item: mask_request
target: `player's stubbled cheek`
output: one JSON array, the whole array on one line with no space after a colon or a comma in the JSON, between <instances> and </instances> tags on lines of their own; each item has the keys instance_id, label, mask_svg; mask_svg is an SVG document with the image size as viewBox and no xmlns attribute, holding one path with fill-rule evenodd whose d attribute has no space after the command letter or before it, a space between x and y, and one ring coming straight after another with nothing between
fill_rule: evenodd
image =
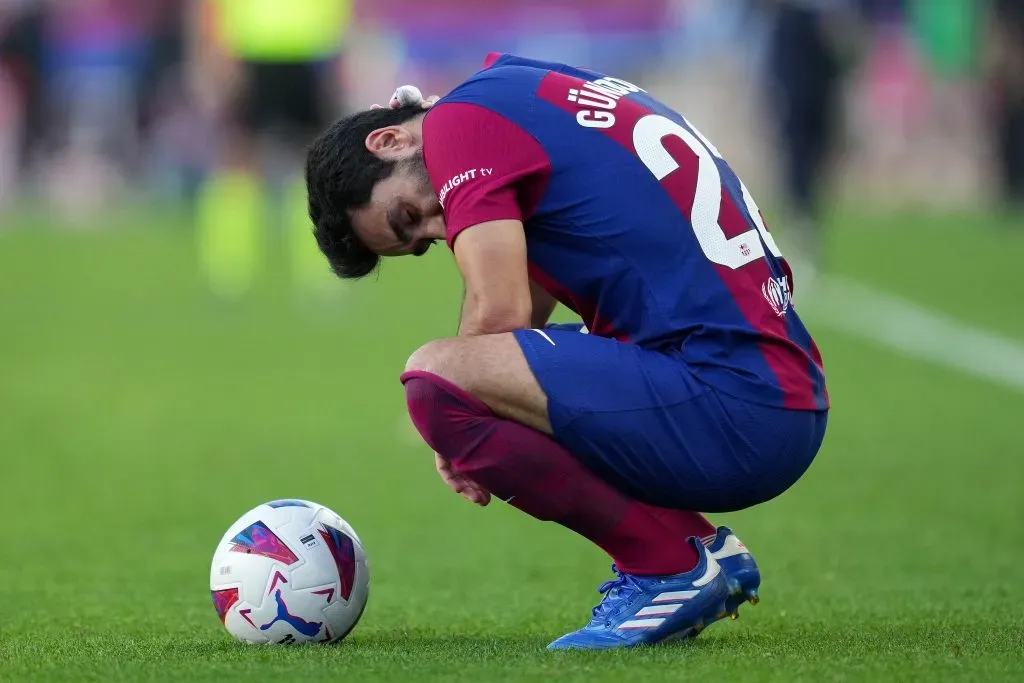
<instances>
[{"instance_id":1,"label":"player's stubbled cheek","mask_svg":"<svg viewBox=\"0 0 1024 683\"><path fill-rule=\"evenodd\" d=\"M386 256L399 254L403 253L403 244L397 240L388 224L386 211L372 204L370 206L353 212L352 217L353 228L357 238L369 249L375 253Z\"/></svg>"}]
</instances>

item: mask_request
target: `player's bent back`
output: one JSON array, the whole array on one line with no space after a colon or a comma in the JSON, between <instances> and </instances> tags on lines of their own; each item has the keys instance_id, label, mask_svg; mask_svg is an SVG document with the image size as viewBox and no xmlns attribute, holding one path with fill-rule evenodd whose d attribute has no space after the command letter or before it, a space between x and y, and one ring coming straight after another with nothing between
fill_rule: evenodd
<instances>
[{"instance_id":1,"label":"player's bent back","mask_svg":"<svg viewBox=\"0 0 1024 683\"><path fill-rule=\"evenodd\" d=\"M592 333L678 356L691 368L697 380L725 393L768 406L817 411L829 408L820 353L792 305L792 277L751 195L714 146L681 115L629 82L588 71L503 54L438 102L424 119L424 160L445 212L449 245L466 228L489 220L520 219L525 225L531 278L582 317Z\"/></svg>"}]
</instances>

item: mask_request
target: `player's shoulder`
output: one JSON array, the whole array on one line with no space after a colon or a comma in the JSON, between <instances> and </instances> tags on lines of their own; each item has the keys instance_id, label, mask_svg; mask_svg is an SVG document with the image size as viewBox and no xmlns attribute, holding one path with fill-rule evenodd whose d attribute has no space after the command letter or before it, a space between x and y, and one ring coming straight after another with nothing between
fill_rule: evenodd
<instances>
[{"instance_id":1,"label":"player's shoulder","mask_svg":"<svg viewBox=\"0 0 1024 683\"><path fill-rule=\"evenodd\" d=\"M490 53L484 63L484 67L466 79L440 100L437 105L461 103L474 104L514 119L533 109L540 85L549 74L573 72L578 70L561 63L531 59L508 53Z\"/></svg>"}]
</instances>

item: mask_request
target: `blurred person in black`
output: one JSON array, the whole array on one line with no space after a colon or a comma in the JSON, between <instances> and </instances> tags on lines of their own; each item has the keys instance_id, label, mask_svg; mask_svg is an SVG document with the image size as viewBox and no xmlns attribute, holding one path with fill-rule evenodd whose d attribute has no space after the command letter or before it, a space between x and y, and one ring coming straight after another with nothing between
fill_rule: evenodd
<instances>
[{"instance_id":1,"label":"blurred person in black","mask_svg":"<svg viewBox=\"0 0 1024 683\"><path fill-rule=\"evenodd\" d=\"M40 2L23 2L14 4L12 13L5 18L0 16L0 62L12 75L22 105L20 145L18 152L18 166L21 174L29 171L46 138L43 72L45 48L45 29L48 15L46 3Z\"/></svg>"},{"instance_id":2,"label":"blurred person in black","mask_svg":"<svg viewBox=\"0 0 1024 683\"><path fill-rule=\"evenodd\" d=\"M216 151L217 166L199 189L197 221L200 263L214 293L230 300L247 294L261 266L266 223L283 225L295 283L301 291L317 290L331 280L308 236L311 229L306 211L301 151L332 118L330 77L336 73L352 8L352 0L195 0L194 32L198 78L207 80L206 88L215 100L222 147ZM280 210L280 217L268 221L271 208ZM281 201L267 202L270 195Z\"/></svg>"},{"instance_id":3,"label":"blurred person in black","mask_svg":"<svg viewBox=\"0 0 1024 683\"><path fill-rule=\"evenodd\" d=\"M1024 0L991 0L987 25L986 60L987 83L991 94L995 153L998 160L998 172L1003 200L1014 210L1024 213Z\"/></svg>"},{"instance_id":4,"label":"blurred person in black","mask_svg":"<svg viewBox=\"0 0 1024 683\"><path fill-rule=\"evenodd\" d=\"M151 133L151 129L168 110L179 104L186 96L182 79L182 65L185 60L185 6L180 0L149 0L139 5L140 21L145 27L146 38L141 65L137 72L137 84L139 104L139 127L144 137Z\"/></svg>"},{"instance_id":5,"label":"blurred person in black","mask_svg":"<svg viewBox=\"0 0 1024 683\"><path fill-rule=\"evenodd\" d=\"M794 228L790 238L794 262L804 261L805 267L815 268L820 261L820 216L819 197L828 161L836 139L837 108L846 55L856 36L855 8L851 0L754 0L754 7L765 14L770 32L766 65L770 112L775 121L781 151L785 195Z\"/></svg>"}]
</instances>

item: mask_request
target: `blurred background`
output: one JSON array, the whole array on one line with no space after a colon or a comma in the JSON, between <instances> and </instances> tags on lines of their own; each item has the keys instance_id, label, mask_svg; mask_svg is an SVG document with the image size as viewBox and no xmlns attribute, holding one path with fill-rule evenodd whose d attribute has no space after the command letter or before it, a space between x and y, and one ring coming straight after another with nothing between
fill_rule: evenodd
<instances>
[{"instance_id":1,"label":"blurred background","mask_svg":"<svg viewBox=\"0 0 1024 683\"><path fill-rule=\"evenodd\" d=\"M913 205L946 209L991 207L994 202L1021 203L1024 195L1024 11L1017 0L597 0L465 0L0 0L0 211L45 205L71 223L118 203L197 202L220 172L258 169L280 179L301 155L302 142L335 117L384 99L397 83L414 82L427 93L443 93L478 68L488 50L507 51L588 66L644 82L724 143L749 184L786 202L804 218L811 212L819 186L827 184L837 198L873 206Z\"/></svg>"},{"instance_id":2,"label":"blurred background","mask_svg":"<svg viewBox=\"0 0 1024 683\"><path fill-rule=\"evenodd\" d=\"M908 619L970 609L967 624L1014 603L994 593L1022 562L1024 366L1024 0L0 0L0 519L0 545L20 562L0 565L0 598L26 634L71 612L85 628L106 632L109 605L124 605L123 620L152 583L165 592L158 616L139 616L166 629L217 629L204 591L209 558L224 528L262 500L297 497L321 501L349 519L365 540L380 587L366 629L470 618L475 628L500 631L531 622L530 591L512 588L525 575L589 606L592 595L566 576L602 579L607 566L594 548L504 508L470 509L436 480L430 455L407 422L398 376L408 355L424 341L455 333L462 287L446 250L384 266L381 276L353 284L332 279L309 234L301 175L304 145L336 116L385 101L400 83L440 95L479 68L488 50L591 66L637 83L682 112L720 149L757 199L784 253L799 261L794 300L822 349L834 408L823 452L806 478L777 502L718 520L731 520L771 575L778 596L856 616L858 608ZM34 528L90 519L102 530L62 535L59 555L20 522L29 508ZM986 603L960 595L964 585L934 567L952 561L972 576ZM474 595L449 612L443 598L461 584ZM998 536L982 555L945 539L980 540ZM807 567L790 550L810 542L820 555ZM505 606L505 615L475 614L487 604Z\"/></svg>"}]
</instances>

